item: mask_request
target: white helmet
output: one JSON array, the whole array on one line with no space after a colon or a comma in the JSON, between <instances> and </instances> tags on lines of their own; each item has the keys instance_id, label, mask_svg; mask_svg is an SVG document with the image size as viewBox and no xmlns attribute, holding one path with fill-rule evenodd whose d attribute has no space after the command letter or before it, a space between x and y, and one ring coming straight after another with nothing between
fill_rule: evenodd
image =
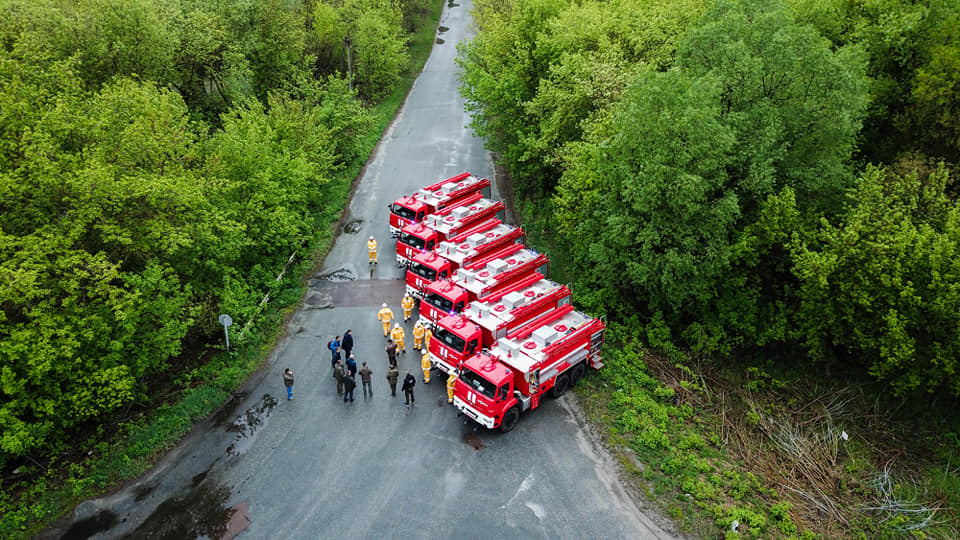
<instances>
[{"instance_id":1,"label":"white helmet","mask_svg":"<svg viewBox=\"0 0 960 540\"><path fill-rule=\"evenodd\" d=\"M369 239L370 240L374 240L374 236L370 236Z\"/></svg>"},{"instance_id":2,"label":"white helmet","mask_svg":"<svg viewBox=\"0 0 960 540\"><path fill-rule=\"evenodd\" d=\"M387 306L386 302L385 304L384 302L382 305L382 308L386 308Z\"/></svg>"},{"instance_id":3,"label":"white helmet","mask_svg":"<svg viewBox=\"0 0 960 540\"><path fill-rule=\"evenodd\" d=\"M399 328L399 323L395 323L394 329L395 328Z\"/></svg>"}]
</instances>

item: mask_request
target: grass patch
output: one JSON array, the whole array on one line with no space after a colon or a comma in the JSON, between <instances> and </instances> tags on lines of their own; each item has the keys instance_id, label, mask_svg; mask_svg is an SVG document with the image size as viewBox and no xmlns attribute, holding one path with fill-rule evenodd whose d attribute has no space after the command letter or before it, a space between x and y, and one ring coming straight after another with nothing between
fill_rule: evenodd
<instances>
[{"instance_id":1,"label":"grass patch","mask_svg":"<svg viewBox=\"0 0 960 540\"><path fill-rule=\"evenodd\" d=\"M871 417L877 413L867 394L847 386L822 386L816 378L780 379L750 367L739 373L690 369L646 350L636 332L611 322L604 357L607 366L577 389L590 419L599 424L626 469L683 529L706 537L797 538L958 538L957 510L960 496L956 449L941 448L941 456L930 455L922 434L935 432L934 426L912 423L891 416Z\"/></svg>"},{"instance_id":2,"label":"grass patch","mask_svg":"<svg viewBox=\"0 0 960 540\"><path fill-rule=\"evenodd\" d=\"M75 441L72 447L85 449L47 463L20 467L12 478L3 479L0 485L0 538L29 538L66 513L80 501L97 496L147 471L165 451L176 445L192 428L194 422L205 418L224 403L241 384L261 365L283 330L286 317L296 309L305 289L304 277L312 272L329 250L353 182L365 164L356 162L340 173L328 187L330 205L316 219L319 226L304 248L305 256L293 265L271 293L271 300L242 339L235 342L233 332L230 340L237 347L228 353L213 346L202 352L210 359L198 367L177 375L172 388L165 391L141 413L124 420L110 434L100 427L84 441ZM378 120L364 138L365 154L370 154L397 111L428 57L442 9L442 2L432 2L416 35L411 38L410 62L393 92L382 102L373 107Z\"/></svg>"}]
</instances>

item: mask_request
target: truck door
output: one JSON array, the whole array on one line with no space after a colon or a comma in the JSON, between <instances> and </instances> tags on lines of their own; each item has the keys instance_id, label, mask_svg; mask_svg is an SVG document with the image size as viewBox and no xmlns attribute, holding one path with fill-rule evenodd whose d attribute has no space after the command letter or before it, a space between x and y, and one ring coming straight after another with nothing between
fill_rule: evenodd
<instances>
[{"instance_id":1,"label":"truck door","mask_svg":"<svg viewBox=\"0 0 960 540\"><path fill-rule=\"evenodd\" d=\"M459 313L463 311L464 307L464 303L465 302L461 301L455 304L455 312Z\"/></svg>"},{"instance_id":2,"label":"truck door","mask_svg":"<svg viewBox=\"0 0 960 540\"><path fill-rule=\"evenodd\" d=\"M507 401L511 395L510 386L510 381L505 382L499 389L497 396L497 401Z\"/></svg>"},{"instance_id":3,"label":"truck door","mask_svg":"<svg viewBox=\"0 0 960 540\"><path fill-rule=\"evenodd\" d=\"M530 390L530 409L535 409L539 406L540 392L540 371L538 367L529 373L528 378L528 382Z\"/></svg>"},{"instance_id":4,"label":"truck door","mask_svg":"<svg viewBox=\"0 0 960 540\"><path fill-rule=\"evenodd\" d=\"M478 343L477 339L473 339L467 344L465 357L470 357L475 353L477 349Z\"/></svg>"},{"instance_id":5,"label":"truck door","mask_svg":"<svg viewBox=\"0 0 960 540\"><path fill-rule=\"evenodd\" d=\"M428 251L432 251L434 247L435 243L435 240L430 240L426 243L425 250Z\"/></svg>"}]
</instances>

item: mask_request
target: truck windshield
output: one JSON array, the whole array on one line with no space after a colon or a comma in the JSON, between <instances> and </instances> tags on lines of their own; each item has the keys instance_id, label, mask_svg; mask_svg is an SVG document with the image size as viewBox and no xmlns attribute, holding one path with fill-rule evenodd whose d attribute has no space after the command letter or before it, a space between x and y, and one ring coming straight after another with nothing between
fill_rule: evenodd
<instances>
[{"instance_id":1,"label":"truck windshield","mask_svg":"<svg viewBox=\"0 0 960 540\"><path fill-rule=\"evenodd\" d=\"M410 270L415 274L430 281L436 280L437 275L437 271L424 265L420 263L416 263L410 266Z\"/></svg>"},{"instance_id":2,"label":"truck windshield","mask_svg":"<svg viewBox=\"0 0 960 540\"><path fill-rule=\"evenodd\" d=\"M455 351L463 353L465 345L465 340L447 329L439 328L434 336L434 337Z\"/></svg>"},{"instance_id":3,"label":"truck windshield","mask_svg":"<svg viewBox=\"0 0 960 540\"><path fill-rule=\"evenodd\" d=\"M466 368L464 368L459 378L466 384L474 390L491 400L494 399L496 388L492 383L479 375Z\"/></svg>"},{"instance_id":4,"label":"truck windshield","mask_svg":"<svg viewBox=\"0 0 960 540\"><path fill-rule=\"evenodd\" d=\"M425 244L424 240L412 234L408 233L403 233L400 237L401 242L416 249L422 249Z\"/></svg>"},{"instance_id":5,"label":"truck windshield","mask_svg":"<svg viewBox=\"0 0 960 540\"><path fill-rule=\"evenodd\" d=\"M436 293L430 293L423 299L427 302L444 313L449 313L453 307L452 301Z\"/></svg>"},{"instance_id":6,"label":"truck windshield","mask_svg":"<svg viewBox=\"0 0 960 540\"><path fill-rule=\"evenodd\" d=\"M415 212L411 209L400 205L401 204L394 203L392 206L392 210L394 214L404 219L410 220L414 220L415 216Z\"/></svg>"}]
</instances>

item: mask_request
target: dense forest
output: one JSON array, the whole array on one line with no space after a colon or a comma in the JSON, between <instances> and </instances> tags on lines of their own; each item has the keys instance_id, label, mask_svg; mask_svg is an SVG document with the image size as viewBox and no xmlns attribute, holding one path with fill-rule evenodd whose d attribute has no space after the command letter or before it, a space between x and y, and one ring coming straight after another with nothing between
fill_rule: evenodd
<instances>
[{"instance_id":1,"label":"dense forest","mask_svg":"<svg viewBox=\"0 0 960 540\"><path fill-rule=\"evenodd\" d=\"M871 0L474 0L479 35L460 49L463 93L473 116L472 124L512 176L524 222L551 257L553 278L573 280L577 304L608 320L603 373L577 390L579 401L625 468L682 529L713 538L956 538L960 529L960 489L957 399L960 395L960 210L957 186L960 151L960 4L951 1Z\"/></svg>"},{"instance_id":2,"label":"dense forest","mask_svg":"<svg viewBox=\"0 0 960 540\"><path fill-rule=\"evenodd\" d=\"M642 324L652 344L723 362L735 358L775 358L777 362L841 371L854 366L885 384L897 396L960 396L960 211L955 184L960 139L960 4L946 1L677 0L673 1L477 0L479 37L461 49L464 89L474 113L474 128L485 136L514 178L519 196L541 205L573 256L583 301L617 320Z\"/></svg>"},{"instance_id":3,"label":"dense forest","mask_svg":"<svg viewBox=\"0 0 960 540\"><path fill-rule=\"evenodd\" d=\"M76 429L134 402L144 402L146 389L168 375L173 360L188 347L222 336L216 315L229 312L240 326L248 322L289 256L299 251L323 218L341 211L327 203L331 182L348 165L365 159L359 142L371 125L370 105L390 91L406 61L407 36L427 5L426 0L376 1L215 0L1 0L0 14L0 280L0 467L24 456L34 461L61 452Z\"/></svg>"}]
</instances>

